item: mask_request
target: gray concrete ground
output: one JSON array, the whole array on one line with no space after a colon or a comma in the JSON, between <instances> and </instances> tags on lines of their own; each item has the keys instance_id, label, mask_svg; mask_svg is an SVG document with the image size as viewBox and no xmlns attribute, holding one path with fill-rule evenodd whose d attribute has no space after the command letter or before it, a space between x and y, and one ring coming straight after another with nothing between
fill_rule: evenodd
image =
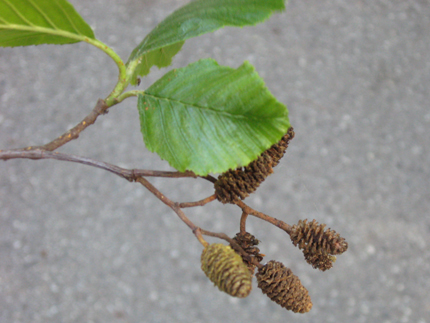
<instances>
[{"instance_id":1,"label":"gray concrete ground","mask_svg":"<svg viewBox=\"0 0 430 323\"><path fill-rule=\"evenodd\" d=\"M293 224L300 219L313 218L325 223L347 238L350 248L327 273L316 271L306 264L300 251L293 247L285 233L257 219L249 219L249 230L262 241L261 248L267 259L281 260L296 273L310 292L314 305L310 313L302 315L291 313L271 302L257 287L248 298L241 300L232 298L214 288L201 271L199 259L202 248L189 230L171 211L138 184L129 183L109 173L81 165L56 161L11 160L0 164L0 322L349 322L430 322L430 134L430 93L430 2L426 0L301 1L291 0L285 12L258 26L240 29L228 28L188 41L174 60L174 67L180 67L204 57L213 57L222 64L237 67L246 59L253 64L277 98L288 105L296 135L284 159L276 171L247 202L259 210ZM82 119L93 107L98 98L108 95L116 79L116 68L107 56L86 44L0 49L0 150L46 143ZM140 133L135 99L129 99L101 118L75 141L59 150L110 162L124 167L169 170L169 166L144 148ZM136 43L170 12L188 1L182 0L70 0L78 11L94 27L97 37L115 48L125 60ZM239 209L213 202L208 207L186 210L190 218L204 228L234 235L238 230ZM198 200L213 193L211 185L202 180L151 179L153 183L170 198L179 201ZM143 79L140 88L144 89L166 72L166 68Z\"/></svg>"}]
</instances>

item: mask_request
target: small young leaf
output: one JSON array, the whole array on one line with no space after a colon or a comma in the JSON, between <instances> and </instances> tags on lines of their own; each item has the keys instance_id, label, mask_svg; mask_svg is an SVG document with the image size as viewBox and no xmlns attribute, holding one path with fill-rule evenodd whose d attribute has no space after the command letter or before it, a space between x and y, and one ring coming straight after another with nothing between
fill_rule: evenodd
<instances>
[{"instance_id":1,"label":"small young leaf","mask_svg":"<svg viewBox=\"0 0 430 323\"><path fill-rule=\"evenodd\" d=\"M159 68L166 67L170 65L172 61L173 56L180 51L184 42L179 42L148 52L147 54L143 55L141 63L137 66L136 75L145 75L149 74L150 68L155 65ZM132 78L131 83L132 85L136 85L136 78Z\"/></svg>"},{"instance_id":2,"label":"small young leaf","mask_svg":"<svg viewBox=\"0 0 430 323\"><path fill-rule=\"evenodd\" d=\"M254 25L265 20L275 11L279 11L285 9L285 0L196 0L181 8L174 12L164 20L144 38L144 40L134 49L129 58L127 64L134 67L135 63L144 64L151 60L145 57L158 49L174 44L183 42L187 39L201 35L205 33L212 32L225 26L233 26L240 27L248 25ZM131 84L136 84L137 76L143 76L149 73L149 68L157 63L132 71ZM180 50L180 46L176 52L171 52L170 60Z\"/></svg>"},{"instance_id":3,"label":"small young leaf","mask_svg":"<svg viewBox=\"0 0 430 323\"><path fill-rule=\"evenodd\" d=\"M45 44L62 44L75 43L81 41L86 37L95 39L94 34L90 27L66 0L0 0L0 46L7 47L23 46Z\"/></svg>"},{"instance_id":4,"label":"small young leaf","mask_svg":"<svg viewBox=\"0 0 430 323\"><path fill-rule=\"evenodd\" d=\"M204 59L180 69L171 70L146 90L144 95L139 95L138 106L143 137L147 148L169 162L171 166L180 171L190 170L199 175L206 175L210 173L220 173L239 166L247 165L265 150L278 141L286 133L290 126L287 108L273 97L251 65L246 62L237 69L218 65L213 59Z\"/></svg>"}]
</instances>

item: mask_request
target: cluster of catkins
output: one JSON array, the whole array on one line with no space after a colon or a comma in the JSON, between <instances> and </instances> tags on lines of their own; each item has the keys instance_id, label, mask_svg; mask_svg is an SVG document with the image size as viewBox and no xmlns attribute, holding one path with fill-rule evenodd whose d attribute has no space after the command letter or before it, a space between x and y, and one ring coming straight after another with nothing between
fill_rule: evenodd
<instances>
[{"instance_id":1,"label":"cluster of catkins","mask_svg":"<svg viewBox=\"0 0 430 323\"><path fill-rule=\"evenodd\" d=\"M235 243L228 246L220 243L206 244L201 256L201 263L202 269L208 278L221 290L232 296L242 298L248 296L252 288L252 278L255 273L259 288L273 301L283 307L296 313L306 313L313 307L308 291L301 283L300 279L288 268L280 262L272 260L263 265L261 263L263 256L257 246L259 242L253 235L247 232L240 232L233 239ZM273 172L273 168L278 164L288 146L289 142L294 136L293 128L290 128L285 136L277 143L264 152L254 161L246 167L231 170L219 176L215 186L215 193L218 200L224 203L233 203L239 199L243 199L256 190L262 181ZM325 230L326 225L314 221L300 221L288 230L292 243L302 250L306 261L314 267L324 271L332 267L337 255L341 254L347 250L348 244L339 234L330 229Z\"/></svg>"}]
</instances>

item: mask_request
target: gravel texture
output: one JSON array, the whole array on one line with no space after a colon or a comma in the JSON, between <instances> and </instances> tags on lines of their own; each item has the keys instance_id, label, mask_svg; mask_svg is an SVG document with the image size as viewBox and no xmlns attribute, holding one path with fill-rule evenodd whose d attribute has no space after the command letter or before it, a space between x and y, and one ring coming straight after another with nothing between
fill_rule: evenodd
<instances>
[{"instance_id":1,"label":"gravel texture","mask_svg":"<svg viewBox=\"0 0 430 323\"><path fill-rule=\"evenodd\" d=\"M78 164L56 161L8 160L0 165L0 322L131 322L232 322L344 322L353 323L430 322L430 93L430 2L426 0L301 1L291 0L286 11L257 26L240 29L227 28L187 41L182 50L174 59L173 67L182 67L201 58L213 57L222 64L237 67L246 59L253 64L273 94L288 106L296 135L275 173L246 202L257 209L293 225L304 218L315 219L342 234L349 243L349 251L340 256L331 271L322 272L312 269L284 232L257 219L250 218L247 228L261 241L260 248L267 261L274 259L289 266L308 289L314 305L308 314L293 314L272 302L254 285L254 290L247 299L234 299L216 289L200 269L201 246L190 231L173 212L143 188L104 171ZM98 98L106 97L116 82L117 68L104 53L84 43L74 45L0 48L0 150L46 143L80 121L94 106ZM102 160L129 168L170 170L168 164L146 150L141 137L135 98L117 106L60 151ZM76 9L93 27L98 38L114 48L124 59L152 28L172 11L188 2L184 0L70 0ZM234 235L238 230L240 209L215 202L205 207L185 210L190 218L205 229ZM203 180L154 178L151 182L174 201L197 201L213 193L211 184ZM167 71L154 69L138 88L145 89Z\"/></svg>"}]
</instances>

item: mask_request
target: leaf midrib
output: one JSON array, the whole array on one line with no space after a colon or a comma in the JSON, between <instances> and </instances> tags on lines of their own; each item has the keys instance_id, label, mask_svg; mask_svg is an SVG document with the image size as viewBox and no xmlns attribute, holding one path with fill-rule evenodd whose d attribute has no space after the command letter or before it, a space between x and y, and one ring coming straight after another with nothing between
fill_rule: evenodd
<instances>
[{"instance_id":1,"label":"leaf midrib","mask_svg":"<svg viewBox=\"0 0 430 323\"><path fill-rule=\"evenodd\" d=\"M0 25L0 30L5 30L26 31L35 32L54 35L61 36L72 39L75 39L80 41L84 40L88 38L89 37L81 34L76 34L66 31L59 29L52 29L43 27L33 26L26 26L14 24L9 24L7 25Z\"/></svg>"},{"instance_id":2,"label":"leaf midrib","mask_svg":"<svg viewBox=\"0 0 430 323\"><path fill-rule=\"evenodd\" d=\"M230 116L231 118L242 119L240 118L252 120L266 119L266 120L279 118L280 116L269 117L259 116L255 116L251 115L247 116L242 114L235 114L224 111L217 110L213 108L209 107L200 106L196 104L193 104L181 101L181 100L164 97L159 96L152 94L150 94L145 92L142 96L146 96L151 97L158 100L165 100L170 102L174 102L197 109L203 110L207 110L215 114L222 115Z\"/></svg>"},{"instance_id":3,"label":"leaf midrib","mask_svg":"<svg viewBox=\"0 0 430 323\"><path fill-rule=\"evenodd\" d=\"M59 35L69 38L80 40L83 40L86 36L82 34L68 14L64 9L64 7L58 4L57 0L52 0L57 4L59 8L64 14L72 27L75 33L66 31L58 27L39 7L35 4L33 0L29 0L30 5L39 13L50 27L42 27L34 24L25 17L20 10L19 10L8 0L3 0L7 6L9 6L19 17L21 20L29 26L26 26L22 24L12 24L3 18L0 18L4 23L2 26L0 23L0 29L9 29L21 31L30 31L41 32L46 34Z\"/></svg>"}]
</instances>

